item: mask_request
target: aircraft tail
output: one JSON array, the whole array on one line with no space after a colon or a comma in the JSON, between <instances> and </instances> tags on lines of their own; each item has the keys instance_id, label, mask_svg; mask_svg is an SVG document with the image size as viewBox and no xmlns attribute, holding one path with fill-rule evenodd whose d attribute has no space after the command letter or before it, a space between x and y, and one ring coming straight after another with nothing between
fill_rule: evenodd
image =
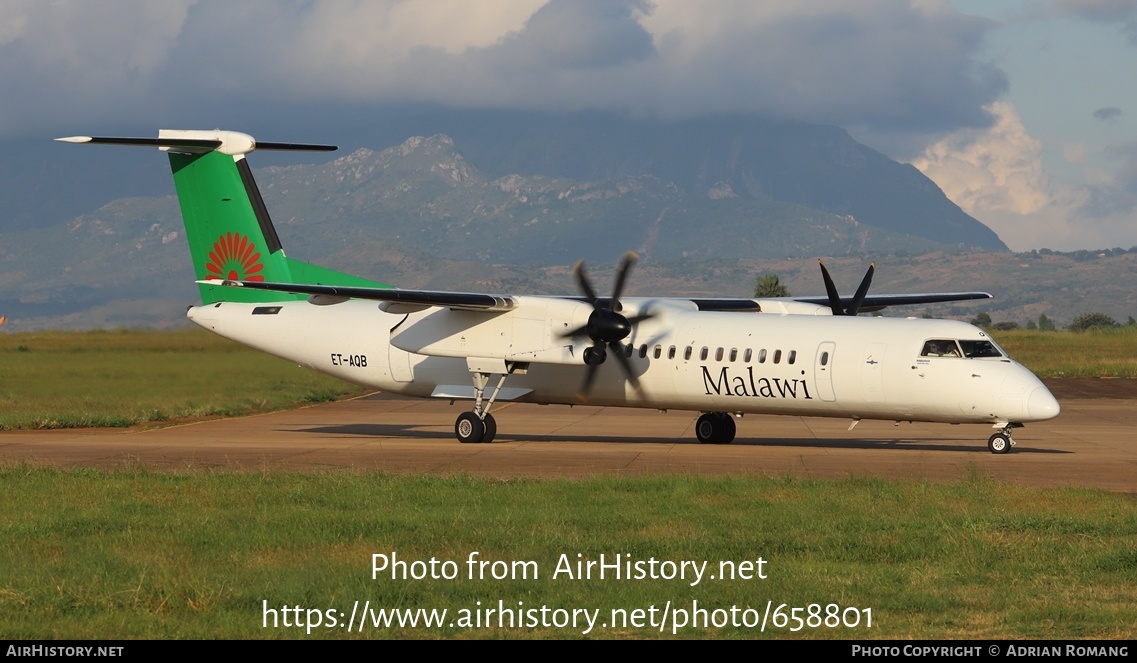
<instances>
[{"instance_id":1,"label":"aircraft tail","mask_svg":"<svg viewBox=\"0 0 1137 663\"><path fill-rule=\"evenodd\" d=\"M142 138L74 137L57 139L67 142L157 146L168 154L196 277L200 281L232 280L370 287L388 287L383 284L290 259L285 254L245 156L254 149L328 151L337 149L333 146L257 142L246 134L227 131L160 130L158 139ZM222 301L264 302L303 299L304 295L199 284L202 301L206 304Z\"/></svg>"}]
</instances>

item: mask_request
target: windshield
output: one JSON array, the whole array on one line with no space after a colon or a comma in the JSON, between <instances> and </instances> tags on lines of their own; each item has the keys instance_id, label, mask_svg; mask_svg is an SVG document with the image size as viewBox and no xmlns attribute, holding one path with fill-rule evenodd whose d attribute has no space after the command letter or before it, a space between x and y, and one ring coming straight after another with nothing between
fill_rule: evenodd
<instances>
[{"instance_id":1,"label":"windshield","mask_svg":"<svg viewBox=\"0 0 1137 663\"><path fill-rule=\"evenodd\" d=\"M972 358L1000 357L1005 356L996 345L991 341L985 340L960 340L959 343L962 348L965 357Z\"/></svg>"}]
</instances>

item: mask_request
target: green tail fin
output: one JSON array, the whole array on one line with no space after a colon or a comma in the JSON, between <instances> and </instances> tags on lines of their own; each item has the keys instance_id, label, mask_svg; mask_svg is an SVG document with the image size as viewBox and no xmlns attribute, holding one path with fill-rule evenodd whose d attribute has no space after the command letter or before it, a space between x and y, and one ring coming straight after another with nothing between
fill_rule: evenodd
<instances>
[{"instance_id":1,"label":"green tail fin","mask_svg":"<svg viewBox=\"0 0 1137 663\"><path fill-rule=\"evenodd\" d=\"M244 154L234 156L218 151L210 151L203 154L183 153L171 151L169 157L197 280L232 280L372 287L390 287L384 284L287 258ZM259 302L304 299L304 295L207 285L199 285L203 304L221 301Z\"/></svg>"},{"instance_id":2,"label":"green tail fin","mask_svg":"<svg viewBox=\"0 0 1137 663\"><path fill-rule=\"evenodd\" d=\"M388 285L287 258L245 157L253 149L317 151L332 151L335 146L257 142L251 136L232 131L160 130L158 138L132 138L76 136L55 139L67 143L151 146L167 149L197 280L231 280L388 288ZM203 304L223 301L258 302L304 299L304 295L203 284L199 286Z\"/></svg>"},{"instance_id":3,"label":"green tail fin","mask_svg":"<svg viewBox=\"0 0 1137 663\"><path fill-rule=\"evenodd\" d=\"M235 157L214 150L201 154L168 153L197 280L235 280L292 282L291 270L244 156ZM207 304L219 301L276 301L298 299L296 295L200 285L202 301Z\"/></svg>"}]
</instances>

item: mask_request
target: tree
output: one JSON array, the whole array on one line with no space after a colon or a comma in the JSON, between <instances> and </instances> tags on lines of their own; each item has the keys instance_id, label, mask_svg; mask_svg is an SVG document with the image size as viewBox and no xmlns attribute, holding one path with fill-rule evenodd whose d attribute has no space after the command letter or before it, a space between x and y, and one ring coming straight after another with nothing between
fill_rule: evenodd
<instances>
[{"instance_id":1,"label":"tree","mask_svg":"<svg viewBox=\"0 0 1137 663\"><path fill-rule=\"evenodd\" d=\"M1056 327L1052 320L1048 318L1045 314L1040 314L1038 321L1038 329L1041 331L1056 331Z\"/></svg>"},{"instance_id":2,"label":"tree","mask_svg":"<svg viewBox=\"0 0 1137 663\"><path fill-rule=\"evenodd\" d=\"M1038 330L1038 324L1033 320L1027 320L1025 329L1030 330Z\"/></svg>"},{"instance_id":3,"label":"tree","mask_svg":"<svg viewBox=\"0 0 1137 663\"><path fill-rule=\"evenodd\" d=\"M986 312L982 312L970 321L970 324L980 327L989 328L993 325L990 315Z\"/></svg>"},{"instance_id":4,"label":"tree","mask_svg":"<svg viewBox=\"0 0 1137 663\"><path fill-rule=\"evenodd\" d=\"M790 293L787 287L781 283L778 274L767 274L757 278L754 293L756 298L777 297L789 297Z\"/></svg>"},{"instance_id":5,"label":"tree","mask_svg":"<svg viewBox=\"0 0 1137 663\"><path fill-rule=\"evenodd\" d=\"M1018 323L1013 321L1002 321L994 324L991 328L997 331L1011 331L1017 329L1020 327Z\"/></svg>"},{"instance_id":6,"label":"tree","mask_svg":"<svg viewBox=\"0 0 1137 663\"><path fill-rule=\"evenodd\" d=\"M1130 327L1137 326L1137 319L1136 319L1131 315L1130 315L1125 325Z\"/></svg>"},{"instance_id":7,"label":"tree","mask_svg":"<svg viewBox=\"0 0 1137 663\"><path fill-rule=\"evenodd\" d=\"M1086 331L1095 329L1115 327L1120 326L1113 318L1105 314L1096 312L1082 314L1074 318L1072 322L1067 326L1067 330L1078 332Z\"/></svg>"}]
</instances>

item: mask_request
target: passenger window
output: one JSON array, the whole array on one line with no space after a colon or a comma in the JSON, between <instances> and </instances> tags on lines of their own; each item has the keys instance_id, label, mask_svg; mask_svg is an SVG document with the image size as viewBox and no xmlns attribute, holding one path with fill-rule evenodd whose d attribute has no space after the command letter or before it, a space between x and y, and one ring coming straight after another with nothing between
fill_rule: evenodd
<instances>
[{"instance_id":1,"label":"passenger window","mask_svg":"<svg viewBox=\"0 0 1137 663\"><path fill-rule=\"evenodd\" d=\"M752 356L752 350L748 348L747 348L744 353L744 362L746 363L750 363Z\"/></svg>"},{"instance_id":2,"label":"passenger window","mask_svg":"<svg viewBox=\"0 0 1137 663\"><path fill-rule=\"evenodd\" d=\"M795 363L796 357L796 351L791 351L789 352L788 357L788 363L792 365L793 364Z\"/></svg>"},{"instance_id":3,"label":"passenger window","mask_svg":"<svg viewBox=\"0 0 1137 663\"><path fill-rule=\"evenodd\" d=\"M625 353L627 357L631 358L634 351L634 347L632 345L628 344L626 345L625 346Z\"/></svg>"},{"instance_id":4,"label":"passenger window","mask_svg":"<svg viewBox=\"0 0 1137 663\"><path fill-rule=\"evenodd\" d=\"M765 363L767 355L766 349L761 349L759 352L758 363Z\"/></svg>"},{"instance_id":5,"label":"passenger window","mask_svg":"<svg viewBox=\"0 0 1137 663\"><path fill-rule=\"evenodd\" d=\"M820 361L820 366L827 366L829 358L829 353L826 351L821 354Z\"/></svg>"},{"instance_id":6,"label":"passenger window","mask_svg":"<svg viewBox=\"0 0 1137 663\"><path fill-rule=\"evenodd\" d=\"M729 361L733 363L737 360L738 351L737 348L731 348L729 355Z\"/></svg>"},{"instance_id":7,"label":"passenger window","mask_svg":"<svg viewBox=\"0 0 1137 663\"><path fill-rule=\"evenodd\" d=\"M921 356L930 357L961 357L962 355L954 340L929 340L924 345Z\"/></svg>"},{"instance_id":8,"label":"passenger window","mask_svg":"<svg viewBox=\"0 0 1137 663\"><path fill-rule=\"evenodd\" d=\"M667 358L670 360L675 358L676 354L676 346L670 346L668 352Z\"/></svg>"},{"instance_id":9,"label":"passenger window","mask_svg":"<svg viewBox=\"0 0 1137 663\"><path fill-rule=\"evenodd\" d=\"M646 358L648 350L648 345L644 344L640 346L639 353L639 358Z\"/></svg>"},{"instance_id":10,"label":"passenger window","mask_svg":"<svg viewBox=\"0 0 1137 663\"><path fill-rule=\"evenodd\" d=\"M773 361L774 364L779 364L781 359L782 352L780 349L775 351Z\"/></svg>"},{"instance_id":11,"label":"passenger window","mask_svg":"<svg viewBox=\"0 0 1137 663\"><path fill-rule=\"evenodd\" d=\"M722 347L718 347L716 351L715 358L716 361L722 361L724 355L724 351Z\"/></svg>"},{"instance_id":12,"label":"passenger window","mask_svg":"<svg viewBox=\"0 0 1137 663\"><path fill-rule=\"evenodd\" d=\"M684 360L690 360L692 355L693 350L693 346L686 346L684 353Z\"/></svg>"},{"instance_id":13,"label":"passenger window","mask_svg":"<svg viewBox=\"0 0 1137 663\"><path fill-rule=\"evenodd\" d=\"M653 356L653 358L658 359L661 357L662 353L662 346L658 345L656 345L654 349Z\"/></svg>"},{"instance_id":14,"label":"passenger window","mask_svg":"<svg viewBox=\"0 0 1137 663\"><path fill-rule=\"evenodd\" d=\"M706 361L709 355L709 349L705 346L701 348L700 360Z\"/></svg>"}]
</instances>

